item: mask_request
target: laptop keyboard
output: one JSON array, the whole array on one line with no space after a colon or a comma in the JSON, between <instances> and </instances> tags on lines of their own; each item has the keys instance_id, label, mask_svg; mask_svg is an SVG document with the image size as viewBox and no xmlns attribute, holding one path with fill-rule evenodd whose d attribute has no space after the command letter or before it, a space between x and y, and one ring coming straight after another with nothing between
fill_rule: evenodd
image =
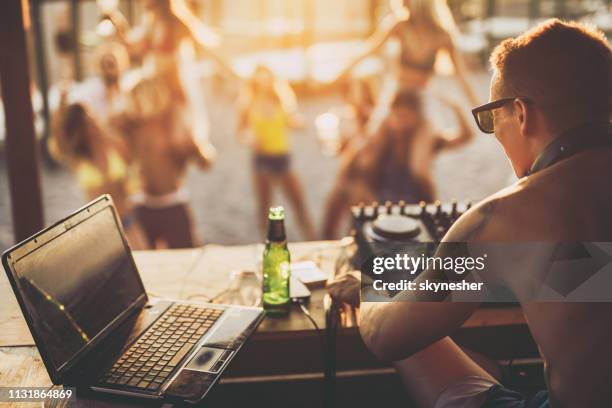
<instances>
[{"instance_id":1,"label":"laptop keyboard","mask_svg":"<svg viewBox=\"0 0 612 408\"><path fill-rule=\"evenodd\" d=\"M104 384L122 385L152 392L157 391L170 376L178 365L193 347L223 313L223 309L207 308L199 306L180 304L175 304L169 309L133 344L123 354L107 372L103 379Z\"/></svg>"}]
</instances>

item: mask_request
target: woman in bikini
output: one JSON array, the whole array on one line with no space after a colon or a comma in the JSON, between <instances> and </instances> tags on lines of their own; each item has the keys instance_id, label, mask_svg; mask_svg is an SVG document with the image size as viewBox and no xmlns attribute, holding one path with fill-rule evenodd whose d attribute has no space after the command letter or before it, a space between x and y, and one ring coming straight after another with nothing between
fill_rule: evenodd
<instances>
[{"instance_id":1,"label":"woman in bikini","mask_svg":"<svg viewBox=\"0 0 612 408\"><path fill-rule=\"evenodd\" d=\"M410 90L423 91L436 71L436 61L439 54L445 51L450 58L457 80L470 104L477 105L478 100L472 88L467 81L463 62L454 42L456 30L454 20L445 0L391 0L392 14L382 23L380 28L367 40L365 50L349 63L338 78L348 76L353 68L366 58L379 52L390 39L397 39L400 47L399 57L392 68L392 75L386 77L381 89L377 108L372 117L372 123L368 128L374 132L388 113L388 107L394 95L401 90Z\"/></svg>"},{"instance_id":2,"label":"woman in bikini","mask_svg":"<svg viewBox=\"0 0 612 408\"><path fill-rule=\"evenodd\" d=\"M110 135L109 130L102 128L98 121L83 103L66 103L66 93L63 93L58 111L54 120L54 130L50 139L50 150L56 159L69 167L75 175L79 184L85 193L88 199L93 199L102 194L110 194L118 212L127 238L132 249L143 249L147 248L141 228L136 219L129 197L137 188L137 184L132 176L129 162L130 156L128 150L119 138Z\"/></svg>"}]
</instances>

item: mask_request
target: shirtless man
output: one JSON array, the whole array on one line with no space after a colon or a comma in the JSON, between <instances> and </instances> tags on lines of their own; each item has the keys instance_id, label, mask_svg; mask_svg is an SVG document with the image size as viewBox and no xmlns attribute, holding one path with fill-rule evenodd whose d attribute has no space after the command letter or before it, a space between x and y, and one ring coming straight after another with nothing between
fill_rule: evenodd
<instances>
[{"instance_id":1,"label":"shirtless man","mask_svg":"<svg viewBox=\"0 0 612 408\"><path fill-rule=\"evenodd\" d=\"M604 35L581 25L551 20L518 37L501 42L490 58L494 69L489 104L475 110L481 130L496 134L520 181L485 200L459 219L443 239L448 242L479 241L549 242L612 241L612 191L609 187L612 170L612 136L610 132L610 108L612 53ZM522 309L545 364L547 390L540 393L528 404L519 394L505 388L464 353L449 337L479 306L475 303L441 303L409 302L365 303L361 304L360 331L367 346L381 359L393 361L403 382L419 407L612 407L612 303L539 303L524 301L530 297L519 283L527 274L518 267L513 275L503 277L521 303ZM336 297L354 299L350 278L332 285L331 291Z\"/></svg>"},{"instance_id":2,"label":"shirtless man","mask_svg":"<svg viewBox=\"0 0 612 408\"><path fill-rule=\"evenodd\" d=\"M197 246L197 241L187 194L183 186L185 173L189 163L194 162L202 168L209 168L213 158L205 142L196 140L191 132L184 103L169 96L170 91L166 84L154 77L144 79L132 89L130 96L130 108L123 119L124 131L130 142L131 149L140 172L140 178L143 192L135 197L136 213L152 248L185 248Z\"/></svg>"}]
</instances>

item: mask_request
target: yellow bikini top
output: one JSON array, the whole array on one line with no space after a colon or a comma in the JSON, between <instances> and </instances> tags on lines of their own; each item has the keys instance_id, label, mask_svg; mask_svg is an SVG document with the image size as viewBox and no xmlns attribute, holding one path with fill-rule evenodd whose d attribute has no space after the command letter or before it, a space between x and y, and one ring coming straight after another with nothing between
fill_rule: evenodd
<instances>
[{"instance_id":1,"label":"yellow bikini top","mask_svg":"<svg viewBox=\"0 0 612 408\"><path fill-rule=\"evenodd\" d=\"M112 150L107 155L107 166L106 173L104 173L90 162L84 161L78 164L76 171L77 179L81 187L85 190L94 190L99 188L106 183L111 183L120 182L127 179L128 173L128 166L122 157L115 151Z\"/></svg>"},{"instance_id":2,"label":"yellow bikini top","mask_svg":"<svg viewBox=\"0 0 612 408\"><path fill-rule=\"evenodd\" d=\"M281 107L277 107L275 111L272 115L266 115L262 114L255 109L251 110L249 117L249 122L255 137L256 150L260 153L275 155L285 154L289 151L288 134L287 130L288 124L288 116Z\"/></svg>"}]
</instances>

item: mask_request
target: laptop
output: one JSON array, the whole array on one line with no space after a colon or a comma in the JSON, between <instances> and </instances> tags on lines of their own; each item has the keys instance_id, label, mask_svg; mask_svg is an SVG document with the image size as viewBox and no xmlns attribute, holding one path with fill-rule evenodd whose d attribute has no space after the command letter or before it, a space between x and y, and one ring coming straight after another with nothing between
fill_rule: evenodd
<instances>
[{"instance_id":1,"label":"laptop","mask_svg":"<svg viewBox=\"0 0 612 408\"><path fill-rule=\"evenodd\" d=\"M81 390L176 403L197 403L203 399L264 317L262 308L154 299L148 297L123 232L120 221L110 196L106 195L93 201L65 219L11 248L2 255L2 262L22 311L53 384L75 387Z\"/></svg>"}]
</instances>

